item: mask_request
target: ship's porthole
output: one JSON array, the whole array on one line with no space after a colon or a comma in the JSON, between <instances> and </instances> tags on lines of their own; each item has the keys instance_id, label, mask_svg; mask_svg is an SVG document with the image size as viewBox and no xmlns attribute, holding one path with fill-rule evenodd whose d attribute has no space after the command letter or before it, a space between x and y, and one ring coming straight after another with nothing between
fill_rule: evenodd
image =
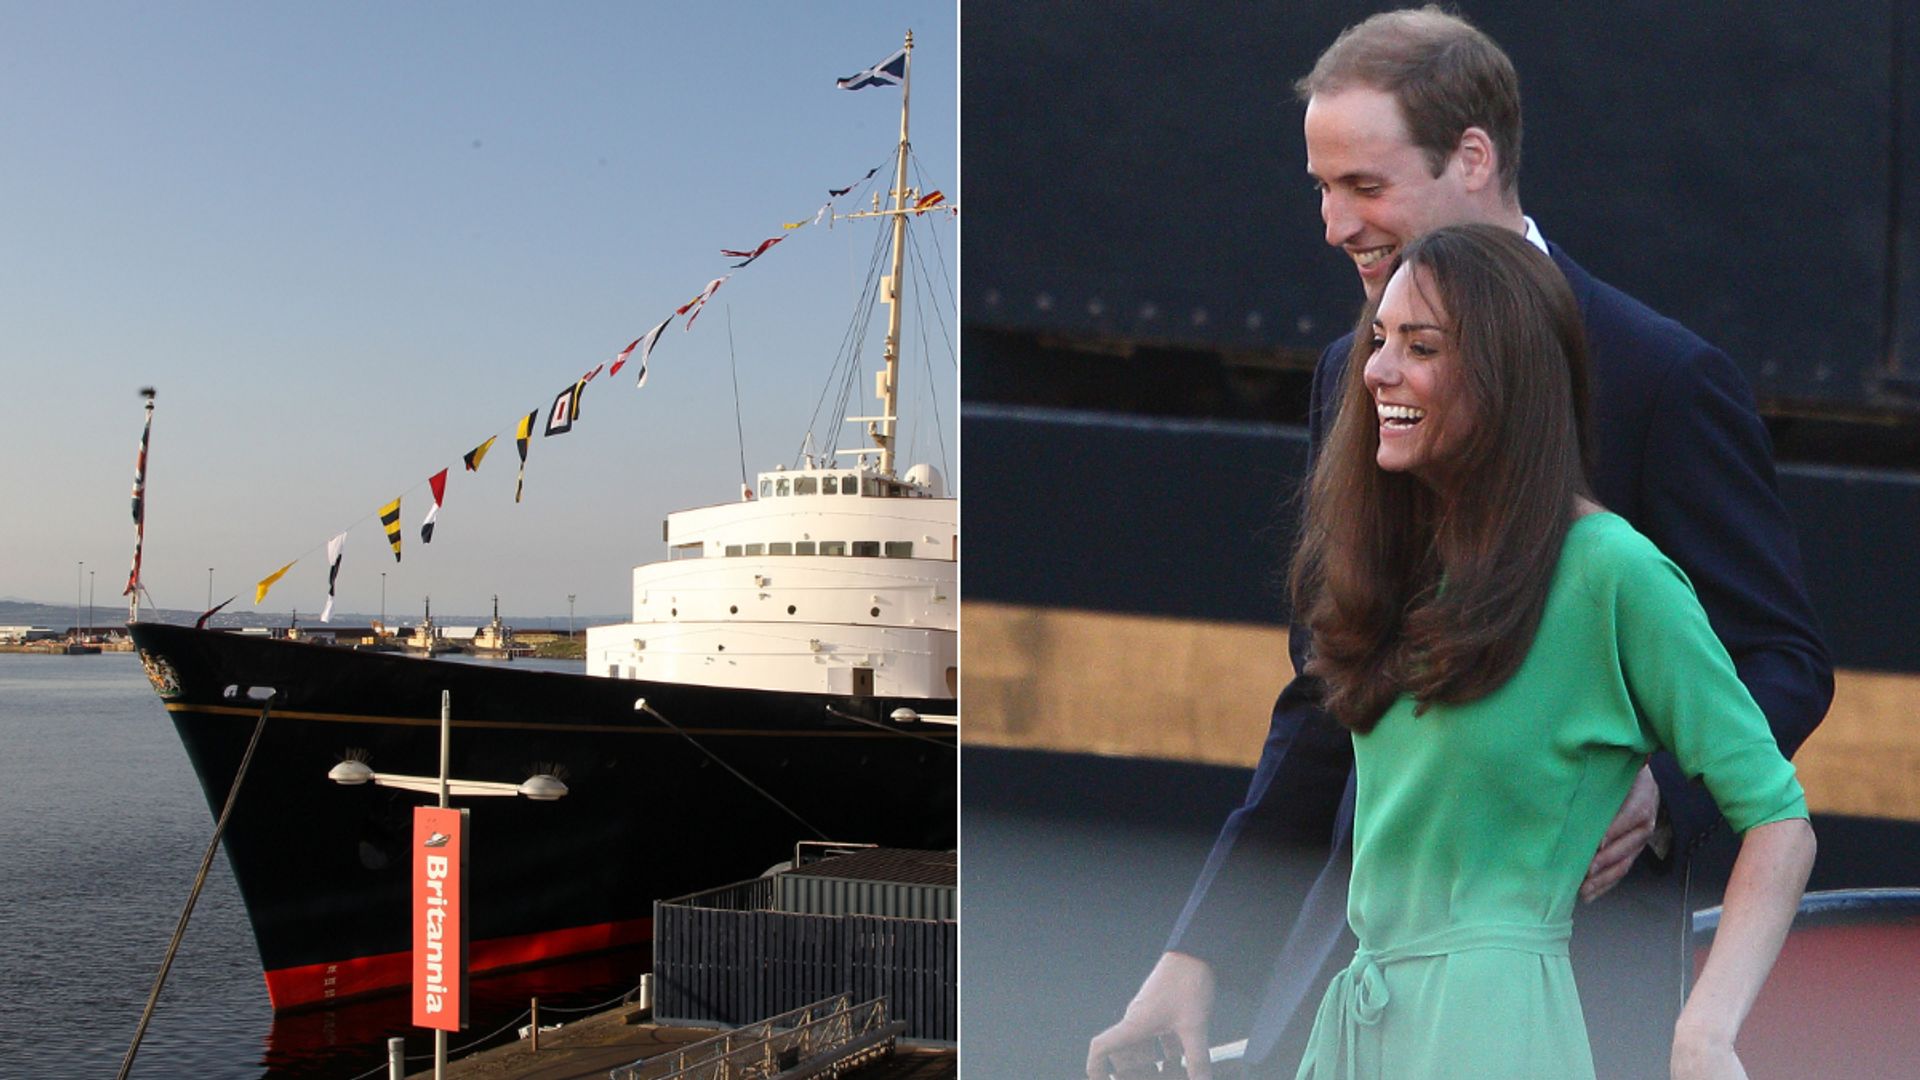
<instances>
[{"instance_id":1,"label":"ship's porthole","mask_svg":"<svg viewBox=\"0 0 1920 1080\"><path fill-rule=\"evenodd\" d=\"M717 651L725 651L726 646L723 644L717 645Z\"/></svg>"},{"instance_id":2,"label":"ship's porthole","mask_svg":"<svg viewBox=\"0 0 1920 1080\"><path fill-rule=\"evenodd\" d=\"M737 614L738 610L737 605L730 605L729 610L730 614Z\"/></svg>"},{"instance_id":3,"label":"ship's porthole","mask_svg":"<svg viewBox=\"0 0 1920 1080\"><path fill-rule=\"evenodd\" d=\"M677 617L677 607L675 607L670 609L670 613L672 617Z\"/></svg>"},{"instance_id":4,"label":"ship's porthole","mask_svg":"<svg viewBox=\"0 0 1920 1080\"><path fill-rule=\"evenodd\" d=\"M792 615L796 613L797 609L795 605L789 605L787 608L787 614Z\"/></svg>"},{"instance_id":5,"label":"ship's porthole","mask_svg":"<svg viewBox=\"0 0 1920 1080\"><path fill-rule=\"evenodd\" d=\"M870 609L870 616L877 618L880 614L880 610L877 606Z\"/></svg>"}]
</instances>

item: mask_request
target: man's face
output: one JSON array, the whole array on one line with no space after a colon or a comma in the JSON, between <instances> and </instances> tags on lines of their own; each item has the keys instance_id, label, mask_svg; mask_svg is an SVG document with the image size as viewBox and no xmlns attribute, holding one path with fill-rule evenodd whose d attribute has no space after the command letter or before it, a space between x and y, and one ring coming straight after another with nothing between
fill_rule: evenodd
<instances>
[{"instance_id":1,"label":"man's face","mask_svg":"<svg viewBox=\"0 0 1920 1080\"><path fill-rule=\"evenodd\" d=\"M1461 179L1457 156L1450 157L1440 176L1433 176L1426 157L1410 140L1398 104L1390 94L1363 85L1312 96L1304 115L1309 174L1319 190L1327 243L1345 251L1354 262L1369 300L1378 299L1386 286L1393 258L1404 244L1433 229L1475 219L1475 208Z\"/></svg>"}]
</instances>

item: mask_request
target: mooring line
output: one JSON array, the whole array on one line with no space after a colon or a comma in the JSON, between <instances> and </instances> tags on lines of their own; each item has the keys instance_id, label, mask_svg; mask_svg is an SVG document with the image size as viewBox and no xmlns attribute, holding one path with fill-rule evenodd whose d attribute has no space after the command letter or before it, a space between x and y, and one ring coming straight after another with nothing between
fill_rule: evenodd
<instances>
[{"instance_id":1,"label":"mooring line","mask_svg":"<svg viewBox=\"0 0 1920 1080\"><path fill-rule=\"evenodd\" d=\"M825 841L830 837L759 785L646 703L645 697L635 702L635 708L652 716L692 745L708 758L726 770L762 797L815 834L818 839Z\"/></svg>"},{"instance_id":2,"label":"mooring line","mask_svg":"<svg viewBox=\"0 0 1920 1080\"><path fill-rule=\"evenodd\" d=\"M896 729L882 723L836 709L829 704L825 709L830 715L874 728L889 734L924 741L948 750L957 750L957 740L945 740L924 734Z\"/></svg>"},{"instance_id":3,"label":"mooring line","mask_svg":"<svg viewBox=\"0 0 1920 1080\"><path fill-rule=\"evenodd\" d=\"M159 996L185 932L193 909L199 896L248 769L270 713L272 697L263 707L202 860L191 890L180 916L168 949L142 1013L136 1032L117 1075L117 1080L127 1080L140 1045L157 1005Z\"/></svg>"}]
</instances>

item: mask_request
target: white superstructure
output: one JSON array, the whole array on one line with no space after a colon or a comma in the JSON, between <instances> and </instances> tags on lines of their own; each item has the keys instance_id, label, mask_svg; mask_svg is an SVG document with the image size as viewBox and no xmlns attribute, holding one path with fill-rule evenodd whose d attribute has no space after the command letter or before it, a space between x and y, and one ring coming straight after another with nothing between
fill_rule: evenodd
<instances>
[{"instance_id":1,"label":"white superstructure","mask_svg":"<svg viewBox=\"0 0 1920 1080\"><path fill-rule=\"evenodd\" d=\"M873 447L837 452L855 459L852 465L818 468L809 454L804 468L763 473L739 502L671 513L664 524L669 560L634 568L632 623L587 629L587 668L589 675L782 692L951 699L957 697L957 506L934 467L919 464L898 476L894 459L901 329L900 291L906 221L940 202L907 187L908 103L913 42L909 32L904 48L901 129L891 207L847 216L891 219L892 272L878 281L879 300L889 308L883 364L874 384L882 414L847 419L865 423Z\"/></svg>"},{"instance_id":2,"label":"white superstructure","mask_svg":"<svg viewBox=\"0 0 1920 1080\"><path fill-rule=\"evenodd\" d=\"M953 698L957 681L957 501L945 496L937 471L918 465L903 480L885 476L865 464L762 473L754 497L738 502L672 513L664 525L671 558L633 570L633 622L587 629L587 669L592 675L797 692Z\"/></svg>"}]
</instances>

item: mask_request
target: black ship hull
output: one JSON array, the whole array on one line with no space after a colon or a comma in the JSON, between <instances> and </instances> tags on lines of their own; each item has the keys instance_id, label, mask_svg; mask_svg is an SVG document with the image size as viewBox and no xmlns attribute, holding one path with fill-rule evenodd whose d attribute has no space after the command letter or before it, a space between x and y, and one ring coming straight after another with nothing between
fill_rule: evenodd
<instances>
[{"instance_id":1,"label":"black ship hull","mask_svg":"<svg viewBox=\"0 0 1920 1080\"><path fill-rule=\"evenodd\" d=\"M755 875L792 855L795 841L819 838L917 848L951 849L957 840L957 739L951 726L891 719L896 709L949 714L952 701L835 696L691 686L425 660L157 624L134 624L131 633L216 815L225 802L263 703L248 696L273 691L271 712L224 836L226 852L250 917L274 1008L295 1008L399 987L409 979L408 849L413 809L433 796L372 785L345 787L328 780L328 770L351 754L381 772L432 776L438 772L440 692L451 692L451 776L517 783L538 772L557 772L570 788L558 802L501 797L455 800L471 810L470 969L477 971L539 962L643 941L650 934L651 901ZM670 724L634 708L641 697Z\"/></svg>"}]
</instances>

